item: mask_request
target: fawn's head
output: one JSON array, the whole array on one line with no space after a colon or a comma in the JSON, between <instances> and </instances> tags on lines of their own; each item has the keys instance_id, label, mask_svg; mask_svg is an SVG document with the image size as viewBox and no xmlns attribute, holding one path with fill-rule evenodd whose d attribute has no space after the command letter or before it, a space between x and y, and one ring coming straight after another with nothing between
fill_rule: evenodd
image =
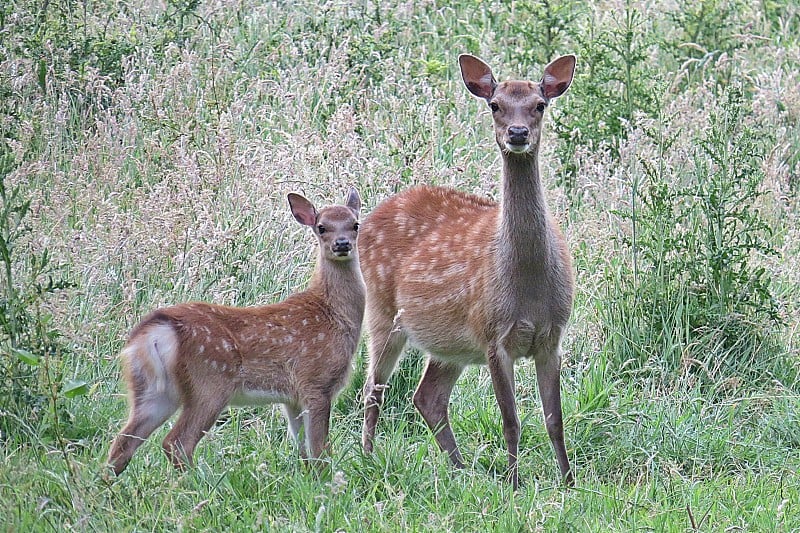
<instances>
[{"instance_id":1,"label":"fawn's head","mask_svg":"<svg viewBox=\"0 0 800 533\"><path fill-rule=\"evenodd\" d=\"M301 195L294 193L288 194L288 199L292 213L297 221L304 225L311 227L318 241L322 255L325 259L337 261L348 261L356 258L356 247L359 224L358 218L361 205L361 201L357 191L351 187L345 205L336 205L324 207L318 211L311 202Z\"/></svg>"},{"instance_id":2,"label":"fawn's head","mask_svg":"<svg viewBox=\"0 0 800 533\"><path fill-rule=\"evenodd\" d=\"M572 82L576 61L575 55L566 55L554 60L545 67L543 76L540 82L522 81L513 81L497 82L490 67L481 60L471 55L464 54L459 56L462 78L468 90L474 95L486 100L492 112L497 142L502 152L522 154L537 151L541 132L541 124L544 111L550 100L563 94Z\"/></svg>"}]
</instances>

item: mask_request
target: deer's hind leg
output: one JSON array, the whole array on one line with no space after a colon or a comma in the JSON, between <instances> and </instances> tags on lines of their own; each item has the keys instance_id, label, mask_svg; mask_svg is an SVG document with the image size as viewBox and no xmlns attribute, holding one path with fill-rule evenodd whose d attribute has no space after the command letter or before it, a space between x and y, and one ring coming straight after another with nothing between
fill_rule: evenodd
<instances>
[{"instance_id":1,"label":"deer's hind leg","mask_svg":"<svg viewBox=\"0 0 800 533\"><path fill-rule=\"evenodd\" d=\"M384 391L399 359L407 339L406 335L397 327L393 318L377 314L369 314L369 338L368 342L369 364L363 395L365 408L362 441L364 451L368 453L373 452L373 442L380 410L383 402Z\"/></svg>"},{"instance_id":2,"label":"deer's hind leg","mask_svg":"<svg viewBox=\"0 0 800 533\"><path fill-rule=\"evenodd\" d=\"M158 392L149 387L143 376L134 373L130 379L130 389L129 398L131 409L127 423L114 440L109 453L108 462L117 476L123 472L133 455L140 445L178 409L179 403L168 395L166 391Z\"/></svg>"},{"instance_id":3,"label":"deer's hind leg","mask_svg":"<svg viewBox=\"0 0 800 533\"><path fill-rule=\"evenodd\" d=\"M181 414L172 429L164 439L162 447L176 469L183 470L187 465L191 466L193 462L193 452L198 442L212 426L228 403L228 397L213 397L203 399L191 398L185 402Z\"/></svg>"},{"instance_id":4,"label":"deer's hind leg","mask_svg":"<svg viewBox=\"0 0 800 533\"><path fill-rule=\"evenodd\" d=\"M456 440L450 425L448 412L449 400L455 384L463 371L463 367L434 360L429 357L422 377L414 394L413 399L414 404L435 436L440 448L448 454L453 464L458 468L464 468L463 459L458 448Z\"/></svg>"}]
</instances>

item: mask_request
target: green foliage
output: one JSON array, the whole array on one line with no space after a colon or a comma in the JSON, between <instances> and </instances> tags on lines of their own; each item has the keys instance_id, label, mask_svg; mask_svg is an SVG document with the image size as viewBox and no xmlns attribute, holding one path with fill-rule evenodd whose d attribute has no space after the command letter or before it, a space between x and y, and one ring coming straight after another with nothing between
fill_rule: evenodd
<instances>
[{"instance_id":1,"label":"green foliage","mask_svg":"<svg viewBox=\"0 0 800 533\"><path fill-rule=\"evenodd\" d=\"M574 38L577 45L579 65L564 108L554 116L555 130L560 140L557 153L562 166L558 173L559 184L563 185L574 202L578 199L575 189L578 169L574 157L577 148L610 149L613 155L618 156L618 143L625 139L628 126L637 112L650 116L657 116L661 107L660 95L664 89L662 77L652 62L652 49L656 42L651 19L631 0L626 0L623 10L604 15L610 22L598 23L593 16L586 23L589 28L574 32Z\"/></svg>"},{"instance_id":2,"label":"green foliage","mask_svg":"<svg viewBox=\"0 0 800 533\"><path fill-rule=\"evenodd\" d=\"M197 14L197 9L200 4L200 0L168 0L165 11L161 14L159 27L163 28L163 33L157 48L162 53L167 46L172 43L176 44L179 48L184 48L196 34L197 26L204 22L202 18Z\"/></svg>"},{"instance_id":3,"label":"green foliage","mask_svg":"<svg viewBox=\"0 0 800 533\"><path fill-rule=\"evenodd\" d=\"M31 202L28 188L19 184L9 186L9 175L18 170L19 164L10 143L18 140L19 134L17 121L22 107L15 93L4 80L0 80L0 93L7 97L0 100L0 391L0 441L23 441L34 436L52 440L59 435L59 422L70 416L58 391L69 368L59 330L45 304L52 294L72 285L61 277L61 268L52 261L48 248L32 252L30 248L31 230ZM81 380L76 380L64 391L73 397L81 393Z\"/></svg>"},{"instance_id":4,"label":"green foliage","mask_svg":"<svg viewBox=\"0 0 800 533\"><path fill-rule=\"evenodd\" d=\"M148 9L127 1L13 0L0 3L0 119L5 215L7 262L0 261L0 433L0 530L537 531L799 530L800 423L798 245L798 7L790 2L580 2L573 0L258 3L169 0ZM497 198L499 165L488 112L462 87L456 59L460 52L484 57L501 77L535 78L556 55L575 52L579 61L573 86L548 112L541 155L548 196L576 259L576 302L564 346L562 390L567 448L578 477L575 489L562 489L542 416L532 361L515 366L521 434L520 467L525 486L514 494L503 482L506 453L498 408L486 369L467 368L455 389L449 416L468 467L455 473L410 401L425 359L411 349L391 379L372 456L360 452L365 345L332 416L330 468L318 476L299 460L278 408L231 409L199 444L196 468L177 474L160 449L166 426L145 442L124 475L111 481L100 475L109 443L126 415L117 353L129 328L154 307L192 299L237 305L268 304L305 285L312 262L312 245L285 208L285 193L299 190L322 202L335 201L350 184L360 187L366 214L380 200L415 183L440 184ZM467 242L466 254L486 244Z\"/></svg>"},{"instance_id":5,"label":"green foliage","mask_svg":"<svg viewBox=\"0 0 800 533\"><path fill-rule=\"evenodd\" d=\"M608 348L619 368L648 369L656 379L671 384L690 375L707 384L743 379L751 383L774 379L786 365L772 356L770 331L781 323L780 308L772 288L771 279L760 259L777 253L770 239L772 230L759 210L764 174L761 167L770 145L769 132L757 130L747 124L748 103L739 89L730 88L711 115L709 128L692 141L685 168L669 168L663 155L655 163L644 161L641 181L634 177L631 209L621 215L631 222L631 238L623 240L632 255L632 266L624 267L617 263L608 269L609 293L603 319L610 338ZM662 155L673 149L679 130L668 136L661 131L670 131L669 123L650 134ZM632 276L633 284L623 281Z\"/></svg>"},{"instance_id":6,"label":"green foliage","mask_svg":"<svg viewBox=\"0 0 800 533\"><path fill-rule=\"evenodd\" d=\"M100 76L106 77L115 85L123 83L124 69L123 60L134 53L137 41L135 34L122 32L113 22L120 14L120 8L104 11L105 23L102 27L91 27L86 24L87 10L95 8L95 4L89 3L78 4L72 1L50 2L36 2L32 0L15 0L11 3L22 19L26 36L23 46L17 47L14 52L37 61L40 86L45 89L47 76L53 76L62 83L70 70L82 76L87 76L87 68L95 69Z\"/></svg>"},{"instance_id":7,"label":"green foliage","mask_svg":"<svg viewBox=\"0 0 800 533\"><path fill-rule=\"evenodd\" d=\"M684 67L689 83L696 78L703 79L707 64L723 56L732 56L736 50L746 45L742 35L743 15L749 8L750 4L739 0L704 0L700 1L680 0L676 9L667 14L678 31L674 41L668 48L674 56L676 61ZM717 71L714 78L719 82L726 83L732 74L732 68L728 68L721 72Z\"/></svg>"},{"instance_id":8,"label":"green foliage","mask_svg":"<svg viewBox=\"0 0 800 533\"><path fill-rule=\"evenodd\" d=\"M797 45L800 32L800 7L796 3L777 0L766 0L761 3L765 25L770 36L778 42L788 47Z\"/></svg>"},{"instance_id":9,"label":"green foliage","mask_svg":"<svg viewBox=\"0 0 800 533\"><path fill-rule=\"evenodd\" d=\"M60 333L53 323L52 316L41 307L51 293L70 286L67 282L58 278L58 268L51 264L50 256L46 249L40 254L25 255L18 247L28 232L24 219L29 215L30 201L22 199L20 186L7 191L5 184L6 171L0 177L0 264L2 268L0 296L0 387L4 391L0 398L0 410L5 414L0 420L0 438L21 438L30 430L41 437L55 437L59 419L69 416L59 398L58 388L68 370ZM79 396L86 381L76 380L67 385L64 391L68 397ZM2 160L8 162L7 154L3 154ZM56 431L51 434L47 427Z\"/></svg>"},{"instance_id":10,"label":"green foliage","mask_svg":"<svg viewBox=\"0 0 800 533\"><path fill-rule=\"evenodd\" d=\"M576 29L579 25L579 21L587 16L587 6L585 2L577 2L573 0L524 0L515 3L511 18L512 35L518 36L517 46L513 48L513 55L522 65L545 65L559 55L568 52L572 36L577 35Z\"/></svg>"}]
</instances>

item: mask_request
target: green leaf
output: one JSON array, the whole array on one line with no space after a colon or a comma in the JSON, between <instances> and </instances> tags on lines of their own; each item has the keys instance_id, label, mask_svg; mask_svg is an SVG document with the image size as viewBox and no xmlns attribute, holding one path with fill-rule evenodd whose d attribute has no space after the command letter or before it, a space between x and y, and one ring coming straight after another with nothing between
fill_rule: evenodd
<instances>
[{"instance_id":1,"label":"green leaf","mask_svg":"<svg viewBox=\"0 0 800 533\"><path fill-rule=\"evenodd\" d=\"M46 82L47 64L45 60L41 59L38 64L37 73L38 82L44 94L46 94L46 89L47 85Z\"/></svg>"},{"instance_id":2,"label":"green leaf","mask_svg":"<svg viewBox=\"0 0 800 533\"><path fill-rule=\"evenodd\" d=\"M89 388L87 382L83 380L68 380L64 385L63 391L62 391L67 398L72 398L84 395L88 393Z\"/></svg>"},{"instance_id":3,"label":"green leaf","mask_svg":"<svg viewBox=\"0 0 800 533\"><path fill-rule=\"evenodd\" d=\"M39 362L39 357L27 350L22 349L18 348L12 348L12 352L23 362L29 365L34 366L38 366Z\"/></svg>"}]
</instances>

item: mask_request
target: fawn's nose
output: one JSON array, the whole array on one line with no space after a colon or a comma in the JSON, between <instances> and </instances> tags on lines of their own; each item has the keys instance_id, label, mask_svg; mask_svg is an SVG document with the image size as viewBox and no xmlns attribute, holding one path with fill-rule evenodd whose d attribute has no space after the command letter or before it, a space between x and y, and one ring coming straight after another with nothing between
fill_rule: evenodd
<instances>
[{"instance_id":1,"label":"fawn's nose","mask_svg":"<svg viewBox=\"0 0 800 533\"><path fill-rule=\"evenodd\" d=\"M332 252L339 254L344 254L349 253L352 249L352 245L349 239L345 238L337 238L334 242L332 248Z\"/></svg>"},{"instance_id":2,"label":"fawn's nose","mask_svg":"<svg viewBox=\"0 0 800 533\"><path fill-rule=\"evenodd\" d=\"M509 142L513 144L524 144L528 142L529 130L527 127L521 126L510 126L508 129Z\"/></svg>"}]
</instances>

